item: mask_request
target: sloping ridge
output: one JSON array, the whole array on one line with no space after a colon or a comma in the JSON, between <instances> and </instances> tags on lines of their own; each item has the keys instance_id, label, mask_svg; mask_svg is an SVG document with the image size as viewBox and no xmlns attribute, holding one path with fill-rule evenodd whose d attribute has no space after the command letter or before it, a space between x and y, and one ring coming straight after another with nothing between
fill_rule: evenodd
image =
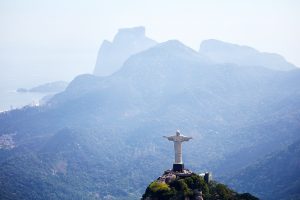
<instances>
[{"instance_id":1,"label":"sloping ridge","mask_svg":"<svg viewBox=\"0 0 300 200\"><path fill-rule=\"evenodd\" d=\"M232 186L233 186L241 191L245 191L246 190L252 192L260 197L264 199L274 199L274 197L281 199L300 199L300 164L299 160L300 156L300 140L295 142L289 146L280 151L276 153L271 154L265 157L265 158L243 170L236 175L230 181Z\"/></svg>"},{"instance_id":2,"label":"sloping ridge","mask_svg":"<svg viewBox=\"0 0 300 200\"><path fill-rule=\"evenodd\" d=\"M171 162L172 146L167 146L161 142L162 134L173 131L175 127L183 130L196 139L191 144L185 147L185 162L195 171L218 168L221 173L224 165L216 166L217 160L226 160L231 153L240 152L244 155L246 150L255 159L261 158L268 152L264 151L250 151L260 146L266 145L269 151L274 151L299 136L299 123L298 118L300 111L300 81L299 70L286 72L276 71L261 67L238 66L233 64L214 64L201 55L177 41L168 41L131 56L124 64L122 69L110 76L100 77L89 75L82 75L73 80L66 91L54 97L48 106L0 114L0 133L15 132L16 147L11 154L28 142L37 143L36 137L32 137L32 129L37 137L46 133L55 137L49 140L45 137L39 137L45 143L49 142L51 146L60 147L61 143L56 143L56 139L61 140L58 134L63 134L61 139L70 140L70 146L80 152L83 147L92 164L90 168L77 162L69 163L68 167L78 169L68 176L62 174L47 176L41 178L50 179L54 178L58 183L62 180L73 185L65 185L76 198L76 192L86 195L90 192L118 197L133 194L138 195L137 191L141 192L149 181L167 167L166 163ZM39 176L35 171L30 170L31 156L24 157L24 162L15 162L14 170L22 169ZM2 183L7 182L11 186L6 193L11 195L14 190L20 190L17 179L2 179ZM240 169L251 162L250 156L243 159L234 169ZM47 194L54 191L46 187L33 190ZM73 130L66 133L57 131L65 128L76 129L77 136L73 136ZM8 165L4 174L9 175L12 168ZM92 187L93 191L80 187L86 184ZM30 155L35 153L31 147L27 149ZM75 151L71 150L66 156L72 155ZM120 189L127 192L117 193ZM65 148L56 148L61 152ZM96 153L91 158L91 152Z\"/></svg>"},{"instance_id":3,"label":"sloping ridge","mask_svg":"<svg viewBox=\"0 0 300 200\"><path fill-rule=\"evenodd\" d=\"M233 44L213 39L208 39L210 40L205 40L201 43L199 51L201 53L218 63L233 63L242 66L262 66L274 70L288 71L289 70L296 69L296 66L286 61L285 58L278 54L272 53L261 52L251 47Z\"/></svg>"}]
</instances>

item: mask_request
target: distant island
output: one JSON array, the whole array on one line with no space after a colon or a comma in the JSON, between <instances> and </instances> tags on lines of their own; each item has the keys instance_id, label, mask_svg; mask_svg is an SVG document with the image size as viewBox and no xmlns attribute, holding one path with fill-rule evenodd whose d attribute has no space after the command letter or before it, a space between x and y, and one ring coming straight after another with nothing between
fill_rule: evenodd
<instances>
[{"instance_id":1,"label":"distant island","mask_svg":"<svg viewBox=\"0 0 300 200\"><path fill-rule=\"evenodd\" d=\"M68 82L62 81L54 81L56 82L51 82L39 85L35 87L28 89L23 88L19 88L18 87L17 92L28 92L45 93L54 93L61 92L65 90L68 84Z\"/></svg>"}]
</instances>

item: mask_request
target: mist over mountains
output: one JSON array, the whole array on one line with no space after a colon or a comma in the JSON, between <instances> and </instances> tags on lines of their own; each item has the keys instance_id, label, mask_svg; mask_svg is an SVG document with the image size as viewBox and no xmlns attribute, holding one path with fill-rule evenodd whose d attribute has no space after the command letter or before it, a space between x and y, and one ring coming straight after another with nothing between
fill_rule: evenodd
<instances>
[{"instance_id":1,"label":"mist over mountains","mask_svg":"<svg viewBox=\"0 0 300 200\"><path fill-rule=\"evenodd\" d=\"M256 162L250 166L242 170L233 177L230 182L241 191L248 191L249 189L257 192L262 199L272 199L275 197L281 199L300 199L299 193L300 177L299 165L300 149L300 142L296 141L291 145L278 152L271 154L260 160Z\"/></svg>"},{"instance_id":2,"label":"mist over mountains","mask_svg":"<svg viewBox=\"0 0 300 200\"><path fill-rule=\"evenodd\" d=\"M127 58L134 54L151 47L157 44L155 41L145 36L145 27L135 27L133 28L126 28L120 29L114 38L112 42L104 40L99 50L97 59L94 71L94 74L100 76L105 76L110 75L114 72L120 69L123 64Z\"/></svg>"},{"instance_id":3,"label":"mist over mountains","mask_svg":"<svg viewBox=\"0 0 300 200\"><path fill-rule=\"evenodd\" d=\"M242 66L260 66L275 70L287 71L289 70L296 69L296 66L286 61L281 55L273 53L260 52L253 48L247 46L243 46L224 42L212 39L206 40L201 43L200 47L199 52L205 55L214 61L218 63L233 63Z\"/></svg>"},{"instance_id":4,"label":"mist over mountains","mask_svg":"<svg viewBox=\"0 0 300 200\"><path fill-rule=\"evenodd\" d=\"M263 159L271 153L280 152L299 139L300 122L300 70L277 55L275 59L268 54L261 54L252 48L250 57L245 56L248 47L235 46L233 51L230 44L217 47L224 42L214 41L206 41L198 53L175 39L157 44L153 40L146 38L144 28L121 29L111 45L102 45L95 69L95 75L80 75L69 84L65 91L56 95L41 107L29 107L0 114L0 139L11 137L12 148L2 145L0 150L1 186L0 198L18 198L26 196L37 199L49 198L68 199L138 199L149 182L172 164L172 144L167 143L160 137L179 129L195 139L188 145L184 145L184 161L186 166L195 172L212 171L217 179L224 180L233 187L240 188L240 182L246 182L253 177L258 176L262 169L258 168L252 172L252 164ZM261 191L254 187L246 191L259 196ZM265 197L271 199L270 196L273 190L265 190ZM268 180L274 180L273 174L265 174ZM298 195L300 190L292 190L293 195ZM274 165L273 168L281 168L281 165ZM243 176L251 171L251 176ZM280 194L280 198L285 199L285 195ZM244 169L249 171L239 174Z\"/></svg>"}]
</instances>

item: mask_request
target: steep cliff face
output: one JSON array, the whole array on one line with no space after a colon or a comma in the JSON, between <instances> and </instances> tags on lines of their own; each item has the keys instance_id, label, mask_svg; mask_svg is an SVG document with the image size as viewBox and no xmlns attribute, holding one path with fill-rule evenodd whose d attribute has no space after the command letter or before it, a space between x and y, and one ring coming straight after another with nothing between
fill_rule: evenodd
<instances>
[{"instance_id":1,"label":"steep cliff face","mask_svg":"<svg viewBox=\"0 0 300 200\"><path fill-rule=\"evenodd\" d=\"M104 40L99 50L95 68L94 71L94 75L101 76L105 76L110 75L115 72L119 70L125 61L132 55L147 49L157 44L155 41L145 36L145 27L135 27L133 28L128 28L120 29L114 38L112 42Z\"/></svg>"}]
</instances>

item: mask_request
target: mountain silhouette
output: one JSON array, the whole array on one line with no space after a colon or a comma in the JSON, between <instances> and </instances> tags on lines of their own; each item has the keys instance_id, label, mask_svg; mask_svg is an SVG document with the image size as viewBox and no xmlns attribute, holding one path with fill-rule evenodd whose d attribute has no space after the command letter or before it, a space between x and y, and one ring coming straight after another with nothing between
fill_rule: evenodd
<instances>
[{"instance_id":1,"label":"mountain silhouette","mask_svg":"<svg viewBox=\"0 0 300 200\"><path fill-rule=\"evenodd\" d=\"M165 144L161 137L178 129L194 138L191 144L184 146L184 159L186 166L194 171L213 171L217 179L223 180L236 172L273 152L279 151L299 138L300 125L298 118L300 114L300 69L285 71L275 70L262 66L243 66L231 63L217 63L206 55L197 52L176 40L172 40L156 45L130 56L119 70L108 76L82 75L75 78L64 91L56 95L42 107L29 107L0 114L0 133L3 138L11 137L15 147L7 149L0 149L0 168L1 198L20 198L25 196L32 199L56 198L61 199L89 199L94 198L136 199L140 197L149 182L172 163L172 144Z\"/></svg>"},{"instance_id":2,"label":"mountain silhouette","mask_svg":"<svg viewBox=\"0 0 300 200\"><path fill-rule=\"evenodd\" d=\"M145 27L134 27L132 28L126 28L120 29L114 38L112 42L104 40L99 50L97 59L94 71L94 75L101 76L105 76L110 75L120 69L126 59L132 55L154 46L156 43L155 41L145 36Z\"/></svg>"},{"instance_id":3,"label":"mountain silhouette","mask_svg":"<svg viewBox=\"0 0 300 200\"><path fill-rule=\"evenodd\" d=\"M296 66L286 61L281 55L273 53L260 52L253 48L248 46L243 46L229 43L217 40L211 39L210 40L206 40L201 43L199 51L201 53L218 63L233 63L242 66L262 66L271 69L276 70L280 70L284 71L291 70L296 68Z\"/></svg>"}]
</instances>

